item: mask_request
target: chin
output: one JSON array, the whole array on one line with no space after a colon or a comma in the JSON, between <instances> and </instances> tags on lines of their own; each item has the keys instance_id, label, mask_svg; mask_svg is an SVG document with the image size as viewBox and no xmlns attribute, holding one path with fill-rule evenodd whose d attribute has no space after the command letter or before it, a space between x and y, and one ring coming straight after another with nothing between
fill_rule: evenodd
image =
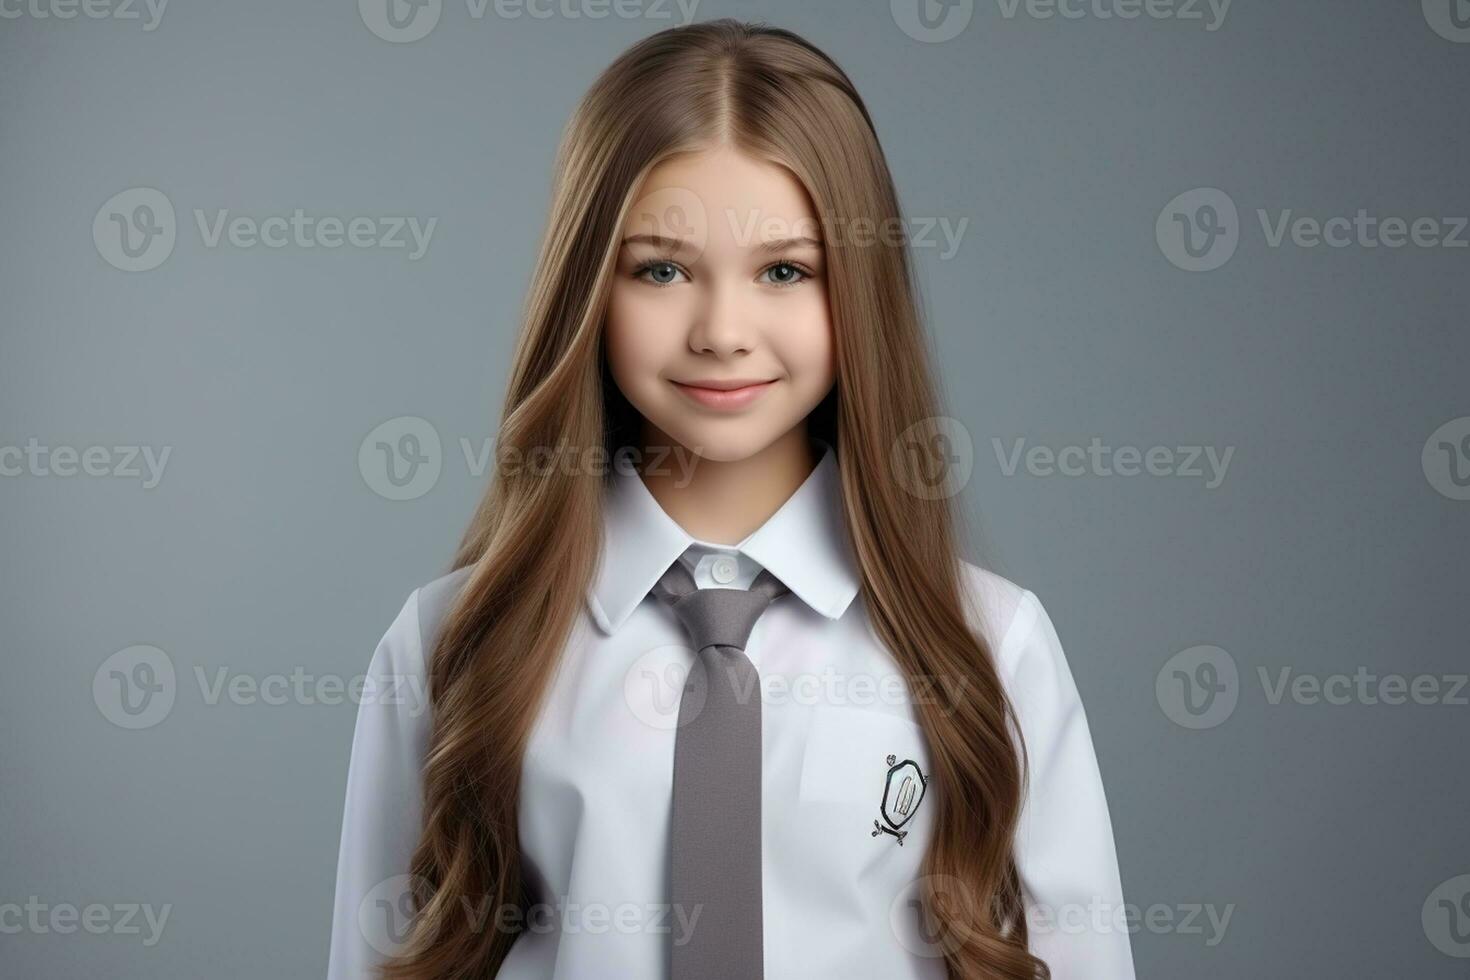
<instances>
[{"instance_id":1,"label":"chin","mask_svg":"<svg viewBox=\"0 0 1470 980\"><path fill-rule=\"evenodd\" d=\"M720 427L700 427L676 432L675 437L684 447L701 458L714 462L736 462L753 456L774 441L775 435L750 431L748 420L741 423L743 431L719 431Z\"/></svg>"}]
</instances>

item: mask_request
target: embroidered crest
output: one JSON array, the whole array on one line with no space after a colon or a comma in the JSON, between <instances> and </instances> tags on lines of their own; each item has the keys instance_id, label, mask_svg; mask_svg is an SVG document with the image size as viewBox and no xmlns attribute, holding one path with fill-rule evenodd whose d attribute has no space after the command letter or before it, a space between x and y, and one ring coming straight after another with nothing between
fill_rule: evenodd
<instances>
[{"instance_id":1,"label":"embroidered crest","mask_svg":"<svg viewBox=\"0 0 1470 980\"><path fill-rule=\"evenodd\" d=\"M927 779L913 760L907 759L902 762L896 762L896 756L891 754L885 758L888 766L880 808L881 822L876 819L870 836L875 837L885 834L893 836L901 847L908 831L901 828L912 818L923 798L927 784Z\"/></svg>"}]
</instances>

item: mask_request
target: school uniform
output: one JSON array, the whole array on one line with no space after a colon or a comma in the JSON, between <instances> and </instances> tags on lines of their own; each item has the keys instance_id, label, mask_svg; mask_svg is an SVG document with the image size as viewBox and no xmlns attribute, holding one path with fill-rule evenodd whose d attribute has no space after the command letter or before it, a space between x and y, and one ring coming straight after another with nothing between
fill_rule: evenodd
<instances>
[{"instance_id":1,"label":"school uniform","mask_svg":"<svg viewBox=\"0 0 1470 980\"><path fill-rule=\"evenodd\" d=\"M766 523L734 547L695 540L665 513L632 469L615 473L605 497L603 558L569 638L524 756L519 813L521 860L538 905L497 976L516 980L668 977L670 940L698 926L686 910L668 910L670 796L678 701L694 655L680 622L649 594L674 561L683 561L699 588L748 588L765 569L788 589L759 616L744 647L761 683L759 831L764 975L768 978L874 976L892 980L944 978L941 942L919 918L917 877L934 828L930 757L914 704L925 696L945 705L972 692L909 690L896 663L871 630L844 530L836 457L826 445L818 467ZM962 562L966 604L976 629L984 629L1030 753L1029 787L1015 842L1016 861L1031 921L1030 946L1060 980L1132 980L1134 974L1110 819L1085 715L1053 625L1035 595L992 573ZM397 687L400 698L363 696L354 733L336 883L329 980L364 977L403 934L406 873L421 828L421 767L430 728L424 661L439 623L467 568L415 590L384 635L368 668L380 690Z\"/></svg>"}]
</instances>

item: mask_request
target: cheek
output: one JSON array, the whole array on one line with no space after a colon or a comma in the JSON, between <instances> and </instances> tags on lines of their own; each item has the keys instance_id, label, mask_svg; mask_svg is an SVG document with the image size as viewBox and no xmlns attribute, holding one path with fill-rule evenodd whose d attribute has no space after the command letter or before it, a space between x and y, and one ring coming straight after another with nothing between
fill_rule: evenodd
<instances>
[{"instance_id":1,"label":"cheek","mask_svg":"<svg viewBox=\"0 0 1470 980\"><path fill-rule=\"evenodd\" d=\"M634 384L661 369L666 358L663 346L668 332L662 328L662 321L669 314L660 310L659 305L639 296L638 292L614 286L609 296L605 332L605 349L611 371L622 387Z\"/></svg>"},{"instance_id":2,"label":"cheek","mask_svg":"<svg viewBox=\"0 0 1470 980\"><path fill-rule=\"evenodd\" d=\"M813 290L811 299L784 319L783 329L777 332L774 338L783 361L793 373L803 378L802 389L824 393L836 377L835 337L826 298Z\"/></svg>"}]
</instances>

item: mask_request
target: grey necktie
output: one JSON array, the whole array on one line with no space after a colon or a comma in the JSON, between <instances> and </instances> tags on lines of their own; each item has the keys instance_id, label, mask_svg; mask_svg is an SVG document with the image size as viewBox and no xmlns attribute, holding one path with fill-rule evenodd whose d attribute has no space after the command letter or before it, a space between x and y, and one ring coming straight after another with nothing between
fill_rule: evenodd
<instances>
[{"instance_id":1,"label":"grey necktie","mask_svg":"<svg viewBox=\"0 0 1470 980\"><path fill-rule=\"evenodd\" d=\"M694 922L688 937L671 928L671 975L674 980L761 980L763 973L761 846L761 694L759 674L743 650L756 621L772 600L788 590L777 578L762 568L748 591L736 588L698 588L688 567L676 559L650 593L670 605L689 633L696 655L681 696L674 754L670 844L670 895L677 921Z\"/></svg>"}]
</instances>

